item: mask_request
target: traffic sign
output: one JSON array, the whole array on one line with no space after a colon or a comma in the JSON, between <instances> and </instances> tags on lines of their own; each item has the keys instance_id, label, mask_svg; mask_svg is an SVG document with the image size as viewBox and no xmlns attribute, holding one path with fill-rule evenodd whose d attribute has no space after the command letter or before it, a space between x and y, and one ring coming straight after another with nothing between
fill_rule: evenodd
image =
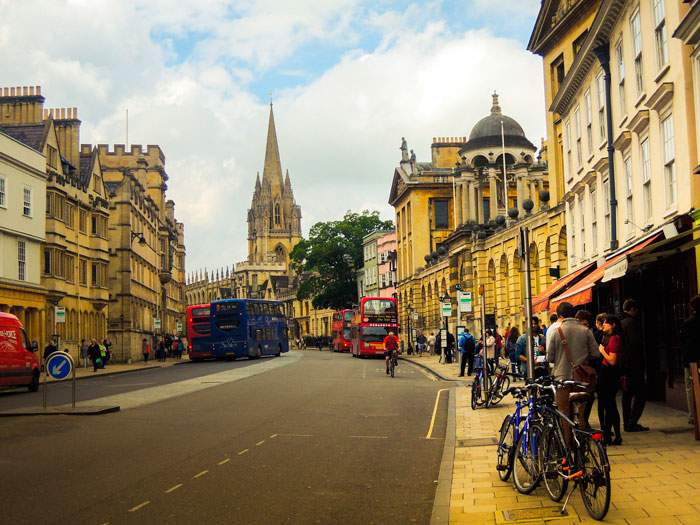
<instances>
[{"instance_id":1,"label":"traffic sign","mask_svg":"<svg viewBox=\"0 0 700 525\"><path fill-rule=\"evenodd\" d=\"M181 321L178 320L176 324L176 329L177 333L181 333L182 331L183 326Z\"/></svg>"},{"instance_id":2,"label":"traffic sign","mask_svg":"<svg viewBox=\"0 0 700 525\"><path fill-rule=\"evenodd\" d=\"M452 314L452 306L451 302L441 302L441 313L443 317L450 317Z\"/></svg>"},{"instance_id":3,"label":"traffic sign","mask_svg":"<svg viewBox=\"0 0 700 525\"><path fill-rule=\"evenodd\" d=\"M458 291L458 309L459 313L472 313L473 309L472 292L468 291Z\"/></svg>"},{"instance_id":4,"label":"traffic sign","mask_svg":"<svg viewBox=\"0 0 700 525\"><path fill-rule=\"evenodd\" d=\"M73 364L72 358L69 354L62 352L56 352L51 355L46 363L46 369L48 374L53 378L58 380L65 379L72 372Z\"/></svg>"},{"instance_id":5,"label":"traffic sign","mask_svg":"<svg viewBox=\"0 0 700 525\"><path fill-rule=\"evenodd\" d=\"M153 326L155 331L159 331L161 328L161 320L158 318L154 318L153 321Z\"/></svg>"},{"instance_id":6,"label":"traffic sign","mask_svg":"<svg viewBox=\"0 0 700 525\"><path fill-rule=\"evenodd\" d=\"M66 312L65 307L59 306L55 306L55 323L63 323L63 325L66 321Z\"/></svg>"}]
</instances>

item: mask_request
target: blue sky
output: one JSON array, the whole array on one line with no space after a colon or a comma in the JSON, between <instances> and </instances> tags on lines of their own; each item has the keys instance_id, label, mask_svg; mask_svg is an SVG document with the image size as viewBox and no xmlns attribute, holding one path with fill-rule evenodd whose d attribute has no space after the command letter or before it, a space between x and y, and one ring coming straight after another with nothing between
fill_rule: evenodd
<instances>
[{"instance_id":1,"label":"blue sky","mask_svg":"<svg viewBox=\"0 0 700 525\"><path fill-rule=\"evenodd\" d=\"M519 2L504 2L504 9L498 10L488 5L490 0L470 1L437 1L421 4L408 1L384 1L358 6L358 12L349 27L347 39L342 38L332 41L322 41L313 38L303 43L284 59L284 63L273 67L258 67L254 61L241 58L221 57L220 64L231 71L250 71L250 79L247 83L248 89L262 101L275 98L275 94L307 84L315 80L350 53L370 53L379 47L387 36L383 30L369 23L367 19L371 14L386 11L404 12L416 7L425 17L411 21L416 30L433 21L444 21L448 33L457 34L470 30L485 28L496 36L516 40L524 47L530 35L538 9L537 0L523 0ZM169 56L166 63L172 67L195 60L202 45L213 37L209 31L183 30L170 31L166 28L154 28L151 34L153 41L168 50ZM245 16L245 12L235 9L229 9L229 20L239 20Z\"/></svg>"}]
</instances>

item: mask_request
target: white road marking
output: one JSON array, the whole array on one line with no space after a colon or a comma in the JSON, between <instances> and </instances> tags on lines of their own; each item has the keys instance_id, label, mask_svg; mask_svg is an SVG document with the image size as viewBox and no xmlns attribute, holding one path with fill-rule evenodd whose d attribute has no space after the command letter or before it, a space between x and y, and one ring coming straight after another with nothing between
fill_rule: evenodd
<instances>
[{"instance_id":1,"label":"white road marking","mask_svg":"<svg viewBox=\"0 0 700 525\"><path fill-rule=\"evenodd\" d=\"M220 466L221 466L229 462L230 462L230 458L225 458L227 459L221 460L221 461L216 464Z\"/></svg>"},{"instance_id":2,"label":"white road marking","mask_svg":"<svg viewBox=\"0 0 700 525\"><path fill-rule=\"evenodd\" d=\"M184 485L181 483L178 484L173 486L164 491L167 494L171 493L178 489L182 487Z\"/></svg>"},{"instance_id":3,"label":"white road marking","mask_svg":"<svg viewBox=\"0 0 700 525\"><path fill-rule=\"evenodd\" d=\"M312 437L312 435L310 434L300 434L286 433L282 433L277 435L284 437Z\"/></svg>"},{"instance_id":4,"label":"white road marking","mask_svg":"<svg viewBox=\"0 0 700 525\"><path fill-rule=\"evenodd\" d=\"M146 506L150 504L150 500L147 500L129 509L128 512L132 513L137 511Z\"/></svg>"},{"instance_id":5,"label":"white road marking","mask_svg":"<svg viewBox=\"0 0 700 525\"><path fill-rule=\"evenodd\" d=\"M448 391L448 389L440 389L437 393L433 412L431 420L428 431L426 435L426 439L431 439L432 434L434 427L440 396L442 392Z\"/></svg>"},{"instance_id":6,"label":"white road marking","mask_svg":"<svg viewBox=\"0 0 700 525\"><path fill-rule=\"evenodd\" d=\"M279 434L272 434L271 436L270 434L270 439L276 438L278 435Z\"/></svg>"},{"instance_id":7,"label":"white road marking","mask_svg":"<svg viewBox=\"0 0 700 525\"><path fill-rule=\"evenodd\" d=\"M209 472L208 470L204 470L193 476L193 479L197 479L205 475Z\"/></svg>"},{"instance_id":8,"label":"white road marking","mask_svg":"<svg viewBox=\"0 0 700 525\"><path fill-rule=\"evenodd\" d=\"M266 441L264 440L260 441L255 444L255 446L259 446L263 444Z\"/></svg>"},{"instance_id":9,"label":"white road marking","mask_svg":"<svg viewBox=\"0 0 700 525\"><path fill-rule=\"evenodd\" d=\"M245 449L243 450L239 452L238 451L238 455L242 455L248 452L249 450L250 449Z\"/></svg>"},{"instance_id":10,"label":"white road marking","mask_svg":"<svg viewBox=\"0 0 700 525\"><path fill-rule=\"evenodd\" d=\"M388 439L388 436L372 436L356 435L352 435L354 436L349 436L350 438L369 439Z\"/></svg>"}]
</instances>

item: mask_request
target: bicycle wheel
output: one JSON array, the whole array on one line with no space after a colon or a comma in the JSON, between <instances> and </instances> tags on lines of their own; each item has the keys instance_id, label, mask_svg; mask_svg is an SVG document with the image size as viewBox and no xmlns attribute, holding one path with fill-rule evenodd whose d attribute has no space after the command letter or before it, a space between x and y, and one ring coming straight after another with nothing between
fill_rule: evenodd
<instances>
[{"instance_id":1,"label":"bicycle wheel","mask_svg":"<svg viewBox=\"0 0 700 525\"><path fill-rule=\"evenodd\" d=\"M476 377L472 384L471 391L471 409L476 410L480 403L481 395L481 388L480 381Z\"/></svg>"},{"instance_id":2,"label":"bicycle wheel","mask_svg":"<svg viewBox=\"0 0 700 525\"><path fill-rule=\"evenodd\" d=\"M502 401L507 391L510 386L510 380L507 376L503 376L494 383L492 387L492 392L490 400L490 405L492 406L497 404Z\"/></svg>"},{"instance_id":3,"label":"bicycle wheel","mask_svg":"<svg viewBox=\"0 0 700 525\"><path fill-rule=\"evenodd\" d=\"M542 428L537 424L531 423L527 432L522 432L518 439L513 459L513 479L516 489L522 494L530 494L537 486L541 478L539 467L539 445L542 435Z\"/></svg>"},{"instance_id":4,"label":"bicycle wheel","mask_svg":"<svg viewBox=\"0 0 700 525\"><path fill-rule=\"evenodd\" d=\"M392 357L389 359L390 375L392 378L395 377L395 363Z\"/></svg>"},{"instance_id":5,"label":"bicycle wheel","mask_svg":"<svg viewBox=\"0 0 700 525\"><path fill-rule=\"evenodd\" d=\"M551 428L546 433L543 439L541 452L540 456L541 460L541 471L545 486L552 500L556 502L560 501L567 489L568 481L562 474L561 469L562 462L566 456L566 448L558 433Z\"/></svg>"},{"instance_id":6,"label":"bicycle wheel","mask_svg":"<svg viewBox=\"0 0 700 525\"><path fill-rule=\"evenodd\" d=\"M497 469L499 477L502 481L507 481L511 474L513 468L512 455L513 457L514 426L511 415L507 415L504 419L501 426L497 455Z\"/></svg>"},{"instance_id":7,"label":"bicycle wheel","mask_svg":"<svg viewBox=\"0 0 700 525\"><path fill-rule=\"evenodd\" d=\"M611 494L610 469L607 454L602 444L588 435L584 438L578 437L582 441L580 450L581 466L584 471L584 476L578 481L582 499L590 516L596 520L602 520L606 515L609 509Z\"/></svg>"}]
</instances>

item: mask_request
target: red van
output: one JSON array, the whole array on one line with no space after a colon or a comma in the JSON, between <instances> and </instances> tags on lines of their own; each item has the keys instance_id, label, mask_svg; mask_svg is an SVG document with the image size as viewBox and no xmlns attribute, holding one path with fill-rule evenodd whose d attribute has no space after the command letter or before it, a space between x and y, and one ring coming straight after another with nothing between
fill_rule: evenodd
<instances>
[{"instance_id":1,"label":"red van","mask_svg":"<svg viewBox=\"0 0 700 525\"><path fill-rule=\"evenodd\" d=\"M37 355L37 343L30 344L22 325L18 318L11 314L0 312L0 387L27 386L32 393L38 390L40 374L40 364Z\"/></svg>"}]
</instances>

